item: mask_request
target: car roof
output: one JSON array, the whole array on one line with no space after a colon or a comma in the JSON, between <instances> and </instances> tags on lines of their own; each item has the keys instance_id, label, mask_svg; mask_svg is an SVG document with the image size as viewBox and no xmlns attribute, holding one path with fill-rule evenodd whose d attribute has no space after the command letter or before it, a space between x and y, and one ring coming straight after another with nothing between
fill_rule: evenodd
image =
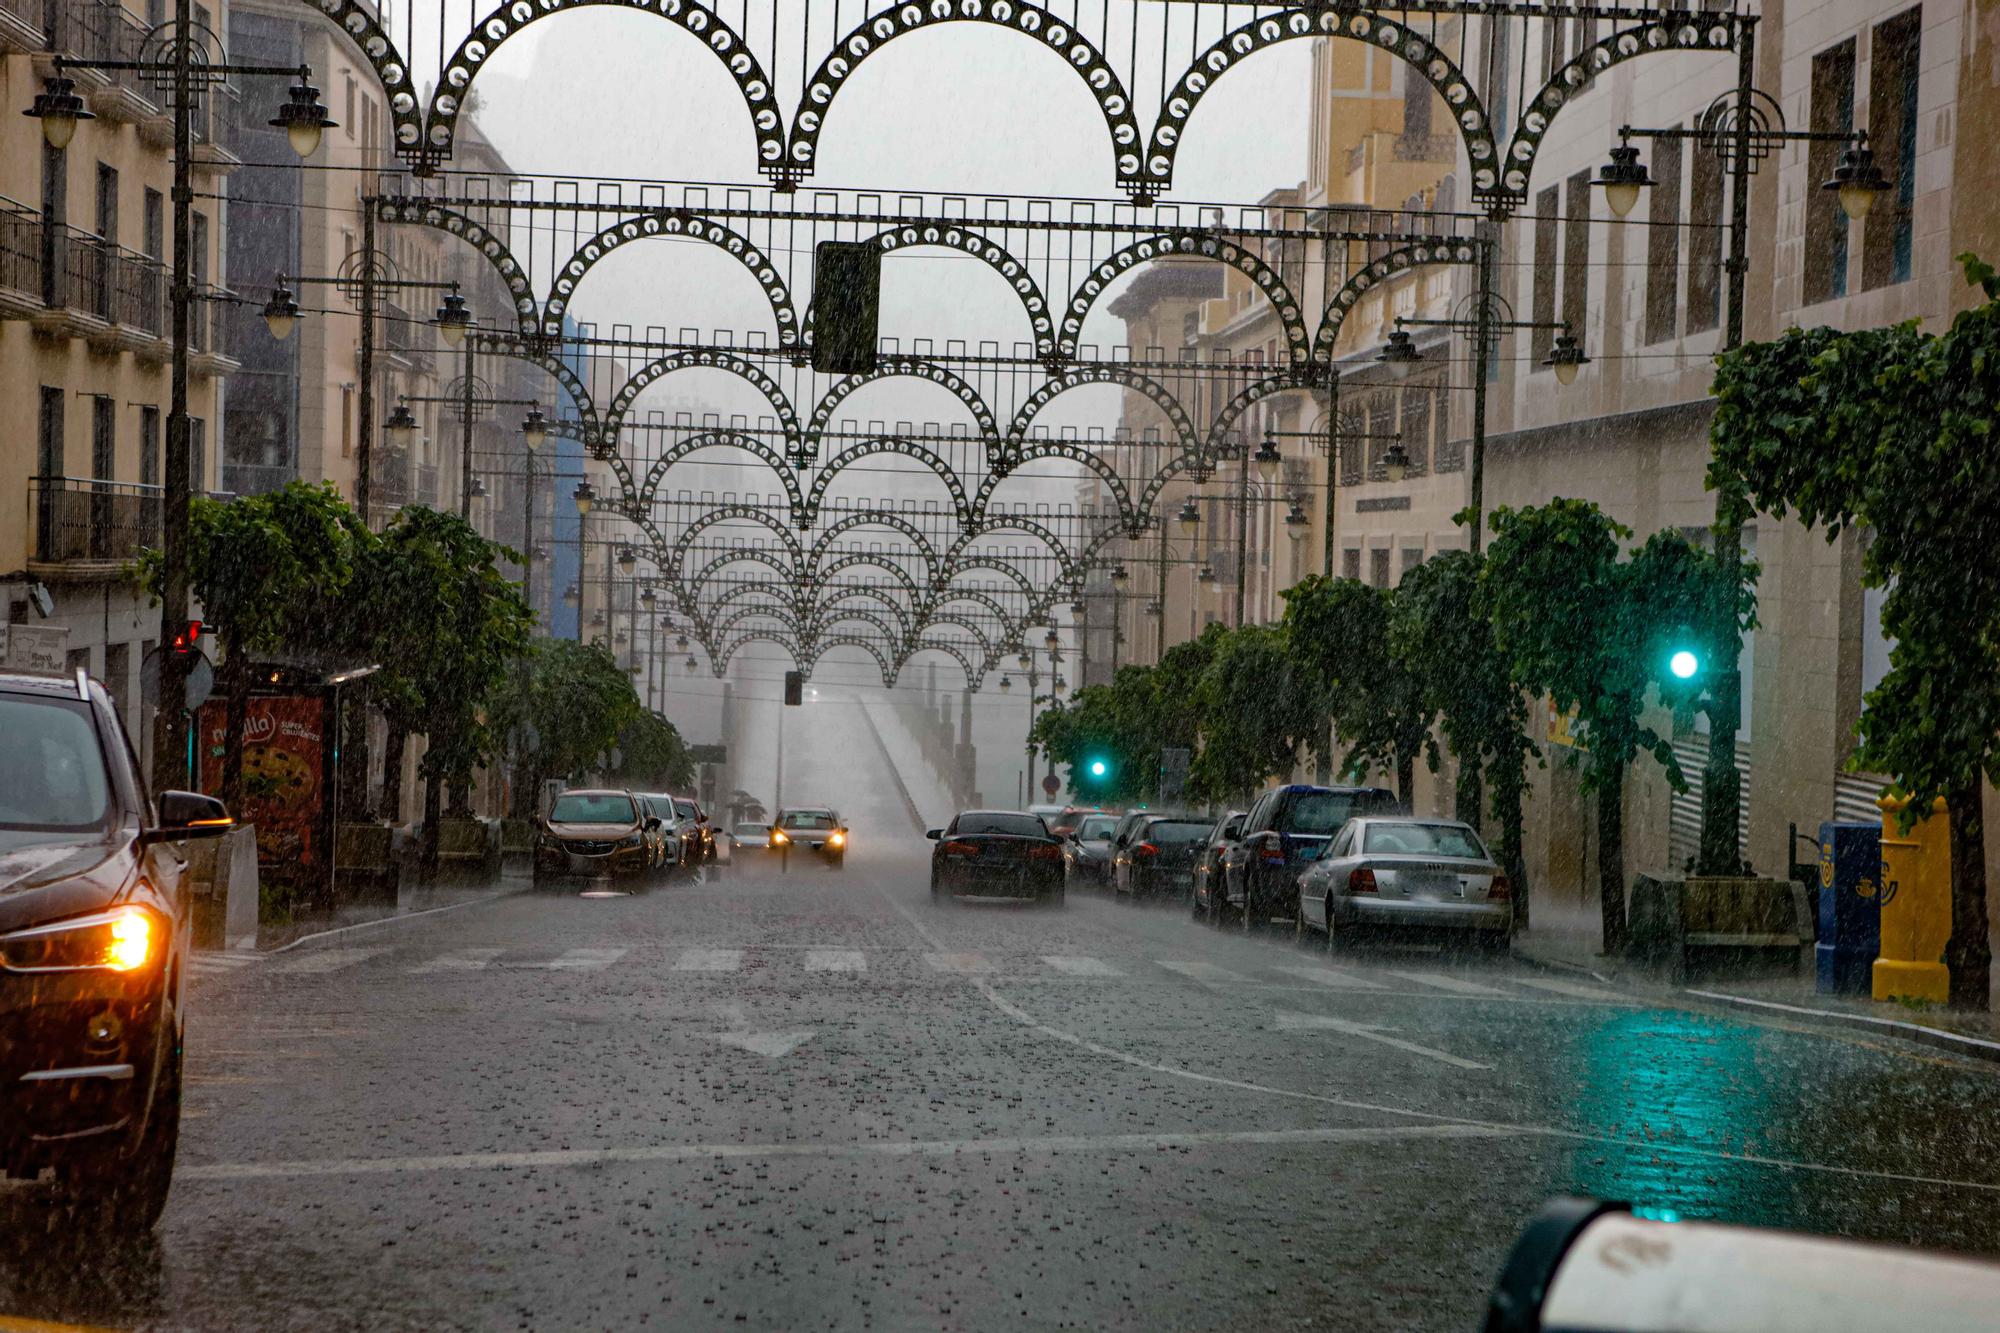
<instances>
[{"instance_id":1,"label":"car roof","mask_svg":"<svg viewBox=\"0 0 2000 1333\"><path fill-rule=\"evenodd\" d=\"M1473 830L1471 825L1465 821L1443 816L1385 815L1357 816L1351 821L1358 824L1417 825L1447 826Z\"/></svg>"},{"instance_id":2,"label":"car roof","mask_svg":"<svg viewBox=\"0 0 2000 1333\"><path fill-rule=\"evenodd\" d=\"M32 670L21 668L0 669L0 691L74 698L79 698L75 673Z\"/></svg>"},{"instance_id":3,"label":"car roof","mask_svg":"<svg viewBox=\"0 0 2000 1333\"><path fill-rule=\"evenodd\" d=\"M564 790L557 794L557 800L564 796L581 795L587 796L606 795L618 795L625 796L644 795L621 788L573 788Z\"/></svg>"},{"instance_id":4,"label":"car roof","mask_svg":"<svg viewBox=\"0 0 2000 1333\"><path fill-rule=\"evenodd\" d=\"M1282 793L1329 792L1345 794L1378 793L1388 795L1392 795L1387 788L1375 786L1351 786L1347 785L1331 786L1315 784L1287 784L1276 789Z\"/></svg>"},{"instance_id":5,"label":"car roof","mask_svg":"<svg viewBox=\"0 0 2000 1333\"><path fill-rule=\"evenodd\" d=\"M784 807L780 813L823 813L830 814L834 813L833 808L826 805L800 805Z\"/></svg>"}]
</instances>

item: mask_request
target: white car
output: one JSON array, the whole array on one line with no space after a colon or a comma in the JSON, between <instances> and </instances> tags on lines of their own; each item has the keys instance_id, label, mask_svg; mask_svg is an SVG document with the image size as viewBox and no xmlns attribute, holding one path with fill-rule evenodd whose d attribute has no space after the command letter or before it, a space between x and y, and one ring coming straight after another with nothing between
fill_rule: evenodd
<instances>
[{"instance_id":1,"label":"white car","mask_svg":"<svg viewBox=\"0 0 2000 1333\"><path fill-rule=\"evenodd\" d=\"M1329 951L1357 927L1397 927L1449 931L1501 948L1510 940L1513 926L1511 884L1473 828L1458 821L1397 816L1364 816L1351 819L1301 879L1297 934L1303 939L1313 931L1324 932Z\"/></svg>"}]
</instances>

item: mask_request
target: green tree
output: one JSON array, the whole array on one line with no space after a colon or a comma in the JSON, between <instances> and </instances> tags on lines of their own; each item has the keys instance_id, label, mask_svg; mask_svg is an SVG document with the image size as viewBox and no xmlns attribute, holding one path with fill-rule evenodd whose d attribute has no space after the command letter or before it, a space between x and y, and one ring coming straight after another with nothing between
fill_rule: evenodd
<instances>
[{"instance_id":1,"label":"green tree","mask_svg":"<svg viewBox=\"0 0 2000 1333\"><path fill-rule=\"evenodd\" d=\"M1656 534L1628 560L1620 558L1620 542L1632 535L1587 501L1558 498L1544 506L1496 510L1481 586L1496 646L1516 684L1577 715L1584 787L1597 795L1598 868L1604 949L1621 952L1626 942L1622 812L1625 774L1640 752L1651 754L1664 768L1675 790L1686 788L1669 740L1644 721L1649 693L1664 676L1667 649L1729 595L1737 599L1734 620L1742 627L1752 622L1748 590L1729 586L1729 575L1718 559L1673 531Z\"/></svg>"},{"instance_id":2,"label":"green tree","mask_svg":"<svg viewBox=\"0 0 2000 1333\"><path fill-rule=\"evenodd\" d=\"M309 654L340 648L345 634L339 608L359 557L373 540L331 484L292 483L268 494L223 500L198 497L191 504L188 555L192 588L207 622L215 627L222 652L220 675L226 709L221 798L234 808L242 797L242 731L251 685L253 656L281 652ZM158 551L149 549L140 558L137 575L157 600L163 568Z\"/></svg>"},{"instance_id":3,"label":"green tree","mask_svg":"<svg viewBox=\"0 0 2000 1333\"><path fill-rule=\"evenodd\" d=\"M1305 731L1286 635L1276 626L1248 625L1216 636L1212 657L1193 691L1202 742L1190 765L1189 791L1195 798L1221 802L1245 796L1272 776L1289 771L1295 759L1297 739Z\"/></svg>"},{"instance_id":4,"label":"green tree","mask_svg":"<svg viewBox=\"0 0 2000 1333\"><path fill-rule=\"evenodd\" d=\"M1965 275L1987 298L1935 337L1910 324L1852 332L1794 329L1768 343L1748 344L1718 359L1710 484L1779 517L1792 513L1833 540L1850 527L1863 528L1862 582L1884 590L1882 628L1894 640L1889 674L1866 697L1851 767L1888 773L1916 813L1942 797L1951 819L1952 931L1946 950L1954 1005L1986 1008L1990 979L1981 781L2000 781L2000 673L1992 668L2000 637L2000 555L1990 539L2000 515L2000 472L1992 466L2000 406L2000 281L1991 267L1964 254Z\"/></svg>"},{"instance_id":5,"label":"green tree","mask_svg":"<svg viewBox=\"0 0 2000 1333\"><path fill-rule=\"evenodd\" d=\"M640 708L620 731L615 744L619 759L608 775L613 780L637 790L688 790L694 785L696 768L687 746L674 724L656 712Z\"/></svg>"},{"instance_id":6,"label":"green tree","mask_svg":"<svg viewBox=\"0 0 2000 1333\"><path fill-rule=\"evenodd\" d=\"M1306 724L1301 730L1311 746L1325 746L1331 733L1346 747L1346 775L1359 778L1377 765L1394 772L1400 801L1412 805L1415 763L1422 754L1436 767L1438 754L1430 732L1434 713L1416 675L1391 643L1390 621L1397 594L1350 579L1311 575L1282 594L1287 604L1282 625L1293 653L1295 697Z\"/></svg>"},{"instance_id":7,"label":"green tree","mask_svg":"<svg viewBox=\"0 0 2000 1333\"><path fill-rule=\"evenodd\" d=\"M609 649L600 643L582 644L570 639L542 639L534 642L526 666L500 693L491 726L519 729L525 770L524 786L532 800L548 780L572 780L599 764L642 709L629 677L617 664Z\"/></svg>"},{"instance_id":8,"label":"green tree","mask_svg":"<svg viewBox=\"0 0 2000 1333\"><path fill-rule=\"evenodd\" d=\"M1399 585L1389 619L1389 651L1410 674L1459 764L1455 814L1466 822L1478 824L1481 785L1488 789L1499 860L1513 882L1516 917L1526 925L1530 902L1522 840L1522 810L1528 758L1538 752L1528 732L1527 696L1513 681L1495 639L1481 588L1484 556L1463 550L1437 554L1406 574Z\"/></svg>"}]
</instances>

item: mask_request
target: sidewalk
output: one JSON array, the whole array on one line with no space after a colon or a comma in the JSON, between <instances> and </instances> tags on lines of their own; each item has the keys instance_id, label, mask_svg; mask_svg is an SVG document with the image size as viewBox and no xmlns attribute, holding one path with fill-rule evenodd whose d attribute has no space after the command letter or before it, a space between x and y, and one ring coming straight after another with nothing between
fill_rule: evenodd
<instances>
[{"instance_id":1,"label":"sidewalk","mask_svg":"<svg viewBox=\"0 0 2000 1333\"><path fill-rule=\"evenodd\" d=\"M1943 1049L1970 1058L2000 1062L2000 1015L1817 994L1808 952L1799 972L1792 976L1722 977L1699 979L1679 988L1652 972L1597 952L1597 932L1578 929L1543 928L1521 932L1514 941L1515 957L1554 970L1578 972L1658 1001L1677 999L1726 1006L1771 1017L1870 1031Z\"/></svg>"},{"instance_id":2,"label":"sidewalk","mask_svg":"<svg viewBox=\"0 0 2000 1333\"><path fill-rule=\"evenodd\" d=\"M428 887L406 884L399 889L395 903L346 904L329 915L259 925L257 952L270 952L285 949L312 937L446 909L465 906L524 891L530 887L530 877L524 869L516 873L505 873L497 880L475 885Z\"/></svg>"}]
</instances>

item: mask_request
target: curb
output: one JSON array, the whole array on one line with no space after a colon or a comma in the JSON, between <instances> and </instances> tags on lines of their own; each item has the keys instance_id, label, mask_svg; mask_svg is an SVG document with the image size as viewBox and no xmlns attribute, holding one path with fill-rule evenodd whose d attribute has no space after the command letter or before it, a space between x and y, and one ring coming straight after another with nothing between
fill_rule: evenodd
<instances>
[{"instance_id":1,"label":"curb","mask_svg":"<svg viewBox=\"0 0 2000 1333\"><path fill-rule=\"evenodd\" d=\"M483 897L414 912L388 916L307 934L263 953L276 954L290 951L313 941L486 904L505 898L528 892L527 886L506 889Z\"/></svg>"},{"instance_id":2,"label":"curb","mask_svg":"<svg viewBox=\"0 0 2000 1333\"><path fill-rule=\"evenodd\" d=\"M1899 1020L1864 1014L1849 1014L1723 993L1688 989L1678 993L1728 1006L1756 1012L1773 1013L1832 1026L1865 1030L1897 1037L1973 1059L2000 1064L2000 1041L1988 1040Z\"/></svg>"}]
</instances>

